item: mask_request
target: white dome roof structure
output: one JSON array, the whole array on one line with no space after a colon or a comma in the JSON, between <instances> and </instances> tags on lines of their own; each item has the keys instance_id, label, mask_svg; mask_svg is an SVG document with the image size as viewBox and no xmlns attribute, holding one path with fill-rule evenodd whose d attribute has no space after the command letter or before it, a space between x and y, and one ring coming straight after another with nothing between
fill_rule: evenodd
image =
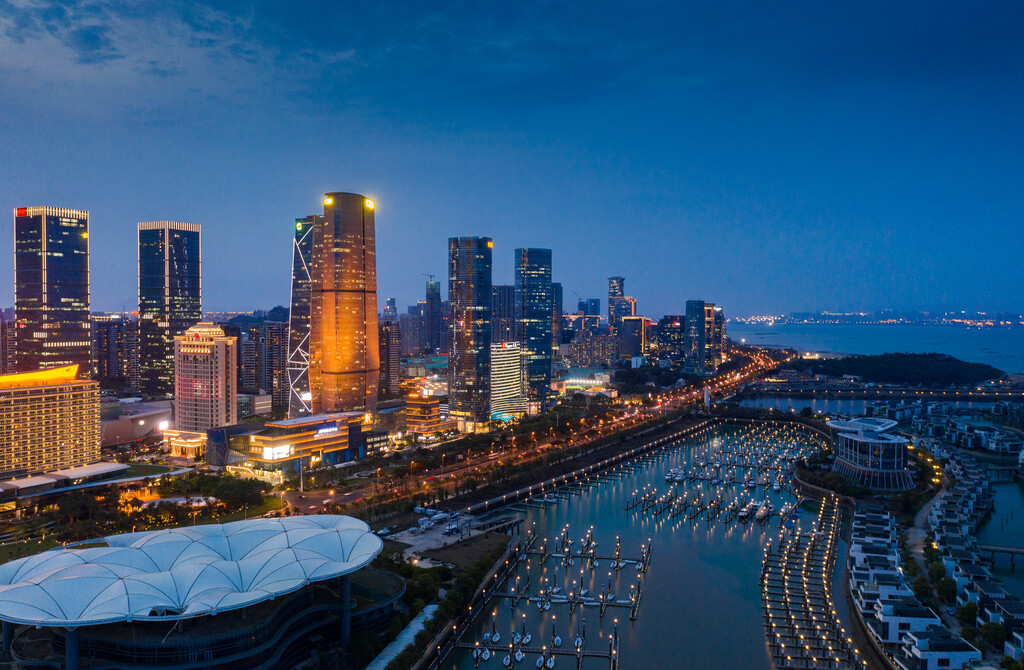
<instances>
[{"instance_id":1,"label":"white dome roof structure","mask_svg":"<svg viewBox=\"0 0 1024 670\"><path fill-rule=\"evenodd\" d=\"M347 575L369 564L382 551L383 541L364 522L348 516L313 515L275 519L261 519L114 535L96 541L108 545L100 547L56 549L0 565L0 620L21 624L52 627L69 627L137 620L174 620L243 608L299 589L311 583Z\"/></svg>"}]
</instances>

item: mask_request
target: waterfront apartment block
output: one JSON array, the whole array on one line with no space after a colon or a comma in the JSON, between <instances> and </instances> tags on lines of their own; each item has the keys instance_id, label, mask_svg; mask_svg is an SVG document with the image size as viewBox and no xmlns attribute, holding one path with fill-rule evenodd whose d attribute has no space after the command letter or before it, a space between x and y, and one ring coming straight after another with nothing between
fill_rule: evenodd
<instances>
[{"instance_id":1,"label":"waterfront apartment block","mask_svg":"<svg viewBox=\"0 0 1024 670\"><path fill-rule=\"evenodd\" d=\"M33 474L81 465L97 461L100 456L100 436L99 385L94 381L77 378L78 365L0 376L0 469L0 479Z\"/></svg>"},{"instance_id":2,"label":"waterfront apartment block","mask_svg":"<svg viewBox=\"0 0 1024 670\"><path fill-rule=\"evenodd\" d=\"M40 206L16 208L14 212L15 288L17 372L33 372L46 368L77 365L80 377L91 375L89 211L64 208Z\"/></svg>"}]
</instances>

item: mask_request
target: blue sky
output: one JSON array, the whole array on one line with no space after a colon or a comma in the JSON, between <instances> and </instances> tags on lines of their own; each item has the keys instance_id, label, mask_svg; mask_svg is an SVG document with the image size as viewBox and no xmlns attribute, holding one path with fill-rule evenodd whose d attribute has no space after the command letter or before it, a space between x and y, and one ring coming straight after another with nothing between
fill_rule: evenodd
<instances>
[{"instance_id":1,"label":"blue sky","mask_svg":"<svg viewBox=\"0 0 1024 670\"><path fill-rule=\"evenodd\" d=\"M1024 6L1020 2L798 3L712 2L621 3L147 2L97 0L59 3L13 0L0 6L0 195L7 208L46 203L91 210L94 309L136 307L136 221L170 219L201 223L204 231L204 308L259 309L288 301L292 221L318 209L322 192L340 190L364 193L377 201L379 296L408 304L422 297L424 272L444 277L449 235L488 235L495 238L495 283L511 283L514 247L552 247L555 280L563 282L567 306L579 295L606 298L606 277L622 274L643 315L678 314L691 296L718 302L734 315L813 309L1024 309L1020 232L1024 205ZM12 262L0 262L0 306L13 303ZM12 259L9 235L0 237L0 258Z\"/></svg>"}]
</instances>

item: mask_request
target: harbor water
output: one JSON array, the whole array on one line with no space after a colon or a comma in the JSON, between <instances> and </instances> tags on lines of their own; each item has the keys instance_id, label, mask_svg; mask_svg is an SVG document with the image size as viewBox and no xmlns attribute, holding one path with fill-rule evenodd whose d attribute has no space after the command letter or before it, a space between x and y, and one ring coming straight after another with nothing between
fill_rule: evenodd
<instances>
[{"instance_id":1,"label":"harbor water","mask_svg":"<svg viewBox=\"0 0 1024 670\"><path fill-rule=\"evenodd\" d=\"M801 352L823 352L872 355L887 353L943 353L966 361L987 364L1009 373L1024 373L1024 332L1019 328L969 328L952 326L896 325L779 324L770 326L766 324L749 325L731 322L727 326L730 339L754 345L791 347Z\"/></svg>"},{"instance_id":2,"label":"harbor water","mask_svg":"<svg viewBox=\"0 0 1024 670\"><path fill-rule=\"evenodd\" d=\"M1017 482L993 484L994 509L977 533L978 544L1024 548L1024 485ZM1009 592L1024 599L1024 557L1016 556L1015 568L1011 568L1010 559L1005 555L997 555L991 569L994 575L1003 582Z\"/></svg>"},{"instance_id":3,"label":"harbor water","mask_svg":"<svg viewBox=\"0 0 1024 670\"><path fill-rule=\"evenodd\" d=\"M798 412L809 406L817 414L840 414L848 416L859 416L864 414L867 404L874 401L859 399L835 399L791 397L780 396L778 397L764 397L743 399L738 403L742 406L763 409L774 409L784 412ZM962 411L973 410L990 410L993 403L982 401L958 401L945 403L951 407L951 413L955 414Z\"/></svg>"},{"instance_id":4,"label":"harbor water","mask_svg":"<svg viewBox=\"0 0 1024 670\"><path fill-rule=\"evenodd\" d=\"M779 535L780 518L777 514L762 524L753 519L746 523L720 515L711 521L642 511L640 506L626 511L627 502L652 489L663 496L673 485L665 480L669 469L692 470L701 456L756 443L748 428L720 427L619 471L591 489L550 502L525 507L524 531L535 525L539 539L548 538L550 548L566 528L576 551L589 530L597 541L596 555L612 555L619 537L622 557L639 557L642 545L654 545L649 571L641 575L633 564L617 571L604 559L592 570L579 557L569 567L554 558L531 557L500 591L527 588L532 597L558 586L563 595L586 587L593 597L610 590L623 600L638 583L643 592L636 621L629 621L629 608L610 606L602 618L596 605L578 607L571 616L567 604L554 602L549 610L539 610L535 602L521 601L513 612L508 598L492 598L472 630L463 636L463 643L479 642L493 630L501 637L494 656L480 667L500 668L514 631L528 631L535 641L529 646L551 645L552 626L569 651L586 618L586 649L608 652L608 637L618 620L620 667L625 670L645 668L696 667L765 670L771 667L763 629L759 579L765 543ZM784 488L776 492L771 485L748 488L741 483L724 485L699 480L675 484L678 495L701 495L707 500L720 495L728 504L738 497L770 500L777 512L795 499ZM472 651L456 650L441 667L461 670L474 667ZM583 668L608 668L608 659L587 658ZM555 667L575 667L575 657L559 656ZM812 511L804 511L801 523L808 528L815 518ZM515 667L533 667L539 655L533 654ZM777 444L790 446L796 442L782 439ZM761 442L772 438L762 433Z\"/></svg>"}]
</instances>

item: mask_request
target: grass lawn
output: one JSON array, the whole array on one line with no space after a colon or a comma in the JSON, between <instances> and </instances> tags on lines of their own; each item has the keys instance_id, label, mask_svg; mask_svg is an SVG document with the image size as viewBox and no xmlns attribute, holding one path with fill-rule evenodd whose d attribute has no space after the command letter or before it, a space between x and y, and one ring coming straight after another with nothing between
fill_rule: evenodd
<instances>
[{"instance_id":1,"label":"grass lawn","mask_svg":"<svg viewBox=\"0 0 1024 670\"><path fill-rule=\"evenodd\" d=\"M281 500L275 496L266 496L263 504L233 513L210 518L200 518L196 520L196 524L226 523L239 520L257 518L268 512L282 508Z\"/></svg>"},{"instance_id":2,"label":"grass lawn","mask_svg":"<svg viewBox=\"0 0 1024 670\"><path fill-rule=\"evenodd\" d=\"M126 477L152 476L156 477L172 470L172 468L168 466L140 463L129 463L129 468L125 476Z\"/></svg>"},{"instance_id":3,"label":"grass lawn","mask_svg":"<svg viewBox=\"0 0 1024 670\"><path fill-rule=\"evenodd\" d=\"M461 542L457 542L446 547L419 552L423 557L442 562L454 564L458 569L467 569L479 560L487 557L498 547L505 547L510 540L510 536L499 533L483 533L474 536Z\"/></svg>"},{"instance_id":4,"label":"grass lawn","mask_svg":"<svg viewBox=\"0 0 1024 670\"><path fill-rule=\"evenodd\" d=\"M22 557L36 554L53 548L61 544L52 536L48 536L44 539L40 540L32 540L25 542L12 542L0 546L0 563L4 563Z\"/></svg>"}]
</instances>

